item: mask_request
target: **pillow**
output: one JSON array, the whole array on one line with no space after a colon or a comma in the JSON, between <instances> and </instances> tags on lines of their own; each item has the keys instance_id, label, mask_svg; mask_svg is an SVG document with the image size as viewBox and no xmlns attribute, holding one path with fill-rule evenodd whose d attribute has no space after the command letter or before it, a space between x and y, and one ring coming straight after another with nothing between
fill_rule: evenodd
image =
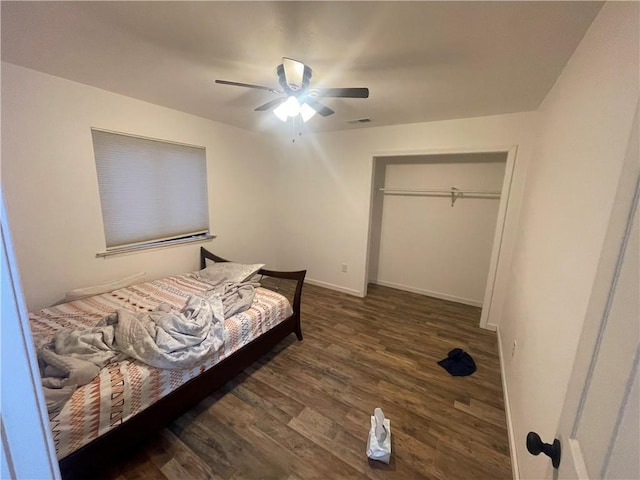
<instances>
[{"instance_id":1,"label":"pillow","mask_svg":"<svg viewBox=\"0 0 640 480\"><path fill-rule=\"evenodd\" d=\"M263 264L242 264L231 262L216 262L196 273L196 277L200 280L215 284L226 282L239 283L243 282L250 278L265 265Z\"/></svg>"},{"instance_id":2,"label":"pillow","mask_svg":"<svg viewBox=\"0 0 640 480\"><path fill-rule=\"evenodd\" d=\"M141 282L146 277L146 272L140 272L133 275L105 284L98 285L77 289L67 292L63 301L65 302L69 302L96 295L109 292Z\"/></svg>"}]
</instances>

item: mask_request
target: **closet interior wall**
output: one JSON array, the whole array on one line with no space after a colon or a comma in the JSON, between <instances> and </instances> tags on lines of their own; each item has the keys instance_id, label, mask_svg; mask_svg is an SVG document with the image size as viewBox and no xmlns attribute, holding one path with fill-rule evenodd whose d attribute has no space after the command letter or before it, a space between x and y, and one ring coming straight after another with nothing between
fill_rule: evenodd
<instances>
[{"instance_id":1,"label":"closet interior wall","mask_svg":"<svg viewBox=\"0 0 640 480\"><path fill-rule=\"evenodd\" d=\"M370 242L369 282L480 307L484 298L507 159L507 152L475 153L381 157L375 158L373 207ZM453 187L463 192L454 199L446 191ZM487 192L483 194L464 193L465 191Z\"/></svg>"}]
</instances>

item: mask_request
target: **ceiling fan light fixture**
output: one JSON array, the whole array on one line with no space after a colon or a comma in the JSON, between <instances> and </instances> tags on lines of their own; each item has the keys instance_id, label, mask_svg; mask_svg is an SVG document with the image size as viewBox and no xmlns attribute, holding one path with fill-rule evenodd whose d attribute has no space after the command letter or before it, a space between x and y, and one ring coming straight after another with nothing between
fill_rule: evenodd
<instances>
[{"instance_id":1,"label":"ceiling fan light fixture","mask_svg":"<svg viewBox=\"0 0 640 480\"><path fill-rule=\"evenodd\" d=\"M315 109L314 109L306 103L303 103L300 108L300 115L305 123L309 120L317 113Z\"/></svg>"},{"instance_id":2,"label":"ceiling fan light fixture","mask_svg":"<svg viewBox=\"0 0 640 480\"><path fill-rule=\"evenodd\" d=\"M287 110L288 115L289 117L293 117L297 116L300 112L300 104L297 98L297 97L293 96L293 95L288 97L284 104Z\"/></svg>"},{"instance_id":3,"label":"ceiling fan light fixture","mask_svg":"<svg viewBox=\"0 0 640 480\"><path fill-rule=\"evenodd\" d=\"M290 117L295 117L301 113L301 106L297 98L293 95L288 97L286 101L282 103L276 108L273 111L274 113L280 120L285 121Z\"/></svg>"},{"instance_id":4,"label":"ceiling fan light fixture","mask_svg":"<svg viewBox=\"0 0 640 480\"><path fill-rule=\"evenodd\" d=\"M281 103L280 105L273 110L273 112L281 121L286 122L288 117L287 109L284 103Z\"/></svg>"}]
</instances>

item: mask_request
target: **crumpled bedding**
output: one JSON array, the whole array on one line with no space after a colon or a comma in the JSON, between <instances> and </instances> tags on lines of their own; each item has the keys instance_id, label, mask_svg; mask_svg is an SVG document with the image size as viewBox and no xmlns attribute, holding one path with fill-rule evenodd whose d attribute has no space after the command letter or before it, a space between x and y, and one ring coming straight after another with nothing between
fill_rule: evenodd
<instances>
[{"instance_id":1,"label":"crumpled bedding","mask_svg":"<svg viewBox=\"0 0 640 480\"><path fill-rule=\"evenodd\" d=\"M99 374L101 368L113 361L117 361L119 354L114 345L115 333L114 327L105 325L87 329L62 331L54 337L53 341L42 345L36 339L36 348L42 383L47 409L51 413L61 409L77 387L89 383Z\"/></svg>"},{"instance_id":2,"label":"crumpled bedding","mask_svg":"<svg viewBox=\"0 0 640 480\"><path fill-rule=\"evenodd\" d=\"M121 308L103 319L94 327L77 330L65 330L57 333L51 342L36 347L46 404L50 415L59 410L71 396L77 387L91 382L103 367L110 363L132 357L154 367L165 369L186 369L192 367L220 349L224 342L224 319L251 308L257 283L222 283L201 294L190 296L181 311L173 311L168 304L161 304L152 312L135 313Z\"/></svg>"}]
</instances>

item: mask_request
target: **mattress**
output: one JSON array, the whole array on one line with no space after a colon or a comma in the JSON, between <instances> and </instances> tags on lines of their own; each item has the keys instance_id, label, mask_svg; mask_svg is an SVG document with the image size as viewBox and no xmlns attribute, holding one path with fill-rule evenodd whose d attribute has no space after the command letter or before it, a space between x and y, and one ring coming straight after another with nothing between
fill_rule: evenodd
<instances>
[{"instance_id":1,"label":"mattress","mask_svg":"<svg viewBox=\"0 0 640 480\"><path fill-rule=\"evenodd\" d=\"M291 305L285 297L275 292L258 287L251 309L225 320L224 346L215 354L194 368L181 370L164 370L155 368L133 359L107 365L92 382L77 389L61 411L49 420L58 459L63 458L91 441L123 423L141 411L195 377L292 315ZM183 274L124 288L108 293L51 307L29 314L31 330L38 342L50 339L60 330L94 326L100 319L118 309L123 308L136 312L153 311L159 304L166 303L177 309L181 309L189 296L209 290L212 286L195 278L192 274Z\"/></svg>"}]
</instances>

